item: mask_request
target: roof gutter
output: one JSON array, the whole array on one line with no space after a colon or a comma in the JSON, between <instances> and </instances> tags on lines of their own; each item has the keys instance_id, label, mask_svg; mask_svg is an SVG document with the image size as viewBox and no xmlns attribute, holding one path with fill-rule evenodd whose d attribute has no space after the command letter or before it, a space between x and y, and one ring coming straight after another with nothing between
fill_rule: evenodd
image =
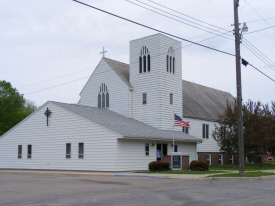
<instances>
[{"instance_id":1,"label":"roof gutter","mask_svg":"<svg viewBox=\"0 0 275 206\"><path fill-rule=\"evenodd\" d=\"M166 138L150 137L134 137L128 136L124 136L121 138L118 139L128 139L143 140L150 140L165 141L173 141L173 139L171 138ZM189 142L196 143L200 143L204 140L198 138L193 140L191 139L181 139L175 138L174 140L182 142Z\"/></svg>"}]
</instances>

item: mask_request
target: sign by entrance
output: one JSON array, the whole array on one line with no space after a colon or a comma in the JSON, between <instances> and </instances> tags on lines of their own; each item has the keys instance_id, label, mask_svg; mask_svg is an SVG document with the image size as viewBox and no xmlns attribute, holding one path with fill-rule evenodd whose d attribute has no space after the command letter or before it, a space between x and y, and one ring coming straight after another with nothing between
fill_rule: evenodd
<instances>
[{"instance_id":1,"label":"sign by entrance","mask_svg":"<svg viewBox=\"0 0 275 206\"><path fill-rule=\"evenodd\" d=\"M161 152L162 151L158 150L157 149L156 154L157 159L161 158Z\"/></svg>"},{"instance_id":2,"label":"sign by entrance","mask_svg":"<svg viewBox=\"0 0 275 206\"><path fill-rule=\"evenodd\" d=\"M172 158L172 162L173 168L181 168L181 162L180 159L181 161L181 156L179 155L173 155Z\"/></svg>"},{"instance_id":3,"label":"sign by entrance","mask_svg":"<svg viewBox=\"0 0 275 206\"><path fill-rule=\"evenodd\" d=\"M174 170L181 170L182 168L182 153L180 152L171 152L171 168Z\"/></svg>"}]
</instances>

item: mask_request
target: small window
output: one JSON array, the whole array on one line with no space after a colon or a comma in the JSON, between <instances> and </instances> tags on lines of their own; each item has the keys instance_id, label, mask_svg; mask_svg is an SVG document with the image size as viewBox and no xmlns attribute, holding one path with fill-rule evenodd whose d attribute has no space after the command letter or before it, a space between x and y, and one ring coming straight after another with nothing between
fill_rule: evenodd
<instances>
[{"instance_id":1,"label":"small window","mask_svg":"<svg viewBox=\"0 0 275 206\"><path fill-rule=\"evenodd\" d=\"M84 143L79 143L78 156L79 159L83 159L84 157Z\"/></svg>"},{"instance_id":2,"label":"small window","mask_svg":"<svg viewBox=\"0 0 275 206\"><path fill-rule=\"evenodd\" d=\"M219 154L219 165L223 165L223 155L221 154Z\"/></svg>"},{"instance_id":3,"label":"small window","mask_svg":"<svg viewBox=\"0 0 275 206\"><path fill-rule=\"evenodd\" d=\"M173 105L173 95L174 94L170 93L170 104Z\"/></svg>"},{"instance_id":4,"label":"small window","mask_svg":"<svg viewBox=\"0 0 275 206\"><path fill-rule=\"evenodd\" d=\"M211 154L207 154L206 156L206 160L209 165L211 165Z\"/></svg>"},{"instance_id":5,"label":"small window","mask_svg":"<svg viewBox=\"0 0 275 206\"><path fill-rule=\"evenodd\" d=\"M267 160L268 161L273 161L273 158L272 157L268 157Z\"/></svg>"},{"instance_id":6,"label":"small window","mask_svg":"<svg viewBox=\"0 0 275 206\"><path fill-rule=\"evenodd\" d=\"M71 157L71 143L67 143L66 146L66 159L70 159Z\"/></svg>"},{"instance_id":7,"label":"small window","mask_svg":"<svg viewBox=\"0 0 275 206\"><path fill-rule=\"evenodd\" d=\"M234 159L233 155L231 155L230 160L230 164L234 164Z\"/></svg>"},{"instance_id":8,"label":"small window","mask_svg":"<svg viewBox=\"0 0 275 206\"><path fill-rule=\"evenodd\" d=\"M32 145L28 145L28 152L27 157L28 159L32 158Z\"/></svg>"},{"instance_id":9,"label":"small window","mask_svg":"<svg viewBox=\"0 0 275 206\"><path fill-rule=\"evenodd\" d=\"M147 93L143 93L142 96L143 100L143 104L147 104Z\"/></svg>"},{"instance_id":10,"label":"small window","mask_svg":"<svg viewBox=\"0 0 275 206\"><path fill-rule=\"evenodd\" d=\"M182 126L182 131L186 133L187 134L189 134L189 128L183 127ZM189 123L189 122L188 121L188 123Z\"/></svg>"},{"instance_id":11,"label":"small window","mask_svg":"<svg viewBox=\"0 0 275 206\"><path fill-rule=\"evenodd\" d=\"M202 136L204 139L209 139L209 125L205 124L201 125L203 126L202 131L203 135L202 133Z\"/></svg>"},{"instance_id":12,"label":"small window","mask_svg":"<svg viewBox=\"0 0 275 206\"><path fill-rule=\"evenodd\" d=\"M18 159L22 159L22 145L18 145Z\"/></svg>"},{"instance_id":13,"label":"small window","mask_svg":"<svg viewBox=\"0 0 275 206\"><path fill-rule=\"evenodd\" d=\"M145 155L148 156L149 156L149 144L147 142L145 145Z\"/></svg>"},{"instance_id":14,"label":"small window","mask_svg":"<svg viewBox=\"0 0 275 206\"><path fill-rule=\"evenodd\" d=\"M178 148L177 145L174 145L174 152L178 152Z\"/></svg>"}]
</instances>

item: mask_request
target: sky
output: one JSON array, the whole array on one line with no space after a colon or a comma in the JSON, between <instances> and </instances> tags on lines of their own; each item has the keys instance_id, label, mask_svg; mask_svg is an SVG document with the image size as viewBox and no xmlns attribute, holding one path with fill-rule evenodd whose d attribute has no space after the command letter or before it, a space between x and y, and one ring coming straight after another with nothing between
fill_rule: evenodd
<instances>
[{"instance_id":1,"label":"sky","mask_svg":"<svg viewBox=\"0 0 275 206\"><path fill-rule=\"evenodd\" d=\"M107 52L105 57L129 64L129 41L157 33L148 29L109 15L70 0L46 0L42 1L32 0L2 0L0 10L0 80L8 81L27 99L34 102L37 107L49 100L67 103L77 103L80 97L79 93L96 67L102 57L103 46ZM233 0L210 0L206 1L190 0L150 0L128 0L83 0L82 2L109 12L185 39L235 55L235 45L233 31L234 17ZM239 0L239 23L246 22L249 28L247 33L243 33L243 39L241 47L241 57L271 78L275 80L275 26L275 0L260 1L256 0ZM236 97L236 68L235 57L182 41L182 79L220 90L229 92ZM243 102L250 100L268 103L275 100L275 83L249 65L246 67L242 65L242 90ZM145 9L149 8L159 13Z\"/></svg>"}]
</instances>

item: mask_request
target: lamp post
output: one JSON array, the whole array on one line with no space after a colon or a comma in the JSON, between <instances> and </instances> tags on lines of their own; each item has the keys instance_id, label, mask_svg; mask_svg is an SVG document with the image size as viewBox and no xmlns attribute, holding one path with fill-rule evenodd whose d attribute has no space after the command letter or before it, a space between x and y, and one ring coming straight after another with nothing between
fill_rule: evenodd
<instances>
[{"instance_id":1,"label":"lamp post","mask_svg":"<svg viewBox=\"0 0 275 206\"><path fill-rule=\"evenodd\" d=\"M237 120L238 140L238 145L239 165L239 174L240 176L244 176L244 151L243 130L243 124L242 105L242 96L241 75L241 66L240 45L240 41L242 33L243 32L247 32L248 28L245 22L243 26L240 36L239 30L238 9L239 4L239 0L233 0L234 2L234 14L235 34L235 46L236 66L236 74L237 94Z\"/></svg>"}]
</instances>

